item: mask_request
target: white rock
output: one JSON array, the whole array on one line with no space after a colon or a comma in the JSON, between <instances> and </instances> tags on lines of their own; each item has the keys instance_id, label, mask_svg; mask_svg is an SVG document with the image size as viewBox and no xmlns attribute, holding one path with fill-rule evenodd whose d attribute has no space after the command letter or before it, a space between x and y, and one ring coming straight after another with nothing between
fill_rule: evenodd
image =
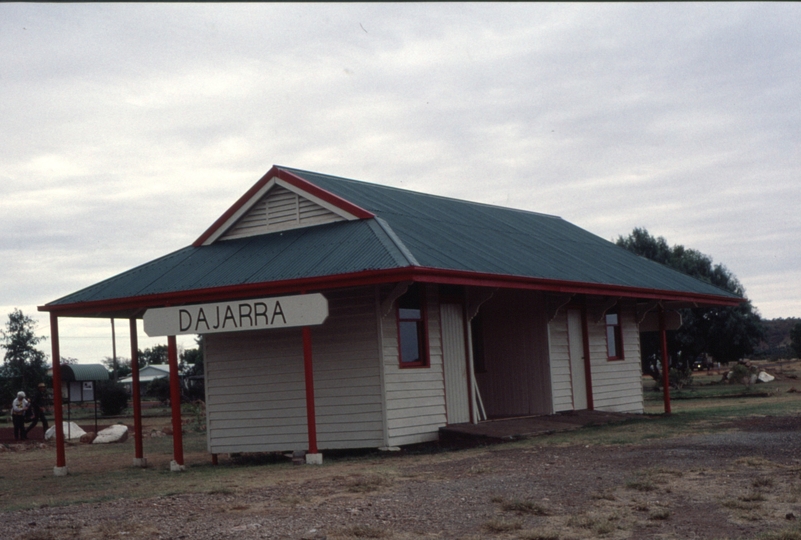
<instances>
[{"instance_id":1,"label":"white rock","mask_svg":"<svg viewBox=\"0 0 801 540\"><path fill-rule=\"evenodd\" d=\"M764 371L761 371L758 375L758 381L765 383L766 382L770 382L772 381L776 378Z\"/></svg>"},{"instance_id":2,"label":"white rock","mask_svg":"<svg viewBox=\"0 0 801 540\"><path fill-rule=\"evenodd\" d=\"M86 432L74 422L62 422L63 429L65 440L79 440ZM45 434L45 440L54 440L55 436L56 426L54 425L49 428Z\"/></svg>"},{"instance_id":3,"label":"white rock","mask_svg":"<svg viewBox=\"0 0 801 540\"><path fill-rule=\"evenodd\" d=\"M93 444L105 444L119 442L124 442L128 437L128 426L117 424L108 427L98 432L96 438L94 439Z\"/></svg>"}]
</instances>

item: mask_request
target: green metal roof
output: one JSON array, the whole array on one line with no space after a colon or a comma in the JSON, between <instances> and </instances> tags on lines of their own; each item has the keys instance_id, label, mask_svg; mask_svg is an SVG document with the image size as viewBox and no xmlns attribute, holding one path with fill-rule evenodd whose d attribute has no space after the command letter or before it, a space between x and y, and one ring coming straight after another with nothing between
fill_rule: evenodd
<instances>
[{"instance_id":1,"label":"green metal roof","mask_svg":"<svg viewBox=\"0 0 801 540\"><path fill-rule=\"evenodd\" d=\"M472 276L474 285L491 276L513 277L521 283L546 281L554 283L683 294L711 301L731 302L735 295L631 253L558 217L436 196L283 167L274 167L270 173L290 174L373 214L374 218L327 224L185 248L45 305L42 309L58 311L57 306L76 306L83 303L100 304L118 299L151 297L155 303L181 292L186 302L193 292L227 288L234 292L242 288L304 280L414 268L434 269L444 275Z\"/></svg>"},{"instance_id":2,"label":"green metal roof","mask_svg":"<svg viewBox=\"0 0 801 540\"><path fill-rule=\"evenodd\" d=\"M63 381L96 381L109 379L109 371L101 364L71 364L71 365L61 365L61 377Z\"/></svg>"}]
</instances>

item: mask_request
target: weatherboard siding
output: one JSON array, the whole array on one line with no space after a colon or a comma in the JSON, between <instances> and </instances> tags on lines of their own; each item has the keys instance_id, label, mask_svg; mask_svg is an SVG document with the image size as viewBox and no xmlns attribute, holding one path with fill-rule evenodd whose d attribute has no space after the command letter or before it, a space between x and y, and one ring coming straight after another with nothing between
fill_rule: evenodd
<instances>
[{"instance_id":1,"label":"weatherboard siding","mask_svg":"<svg viewBox=\"0 0 801 540\"><path fill-rule=\"evenodd\" d=\"M625 301L620 303L620 315L624 356L623 360L607 361L606 327L599 311L595 310L595 315L588 322L590 349L592 385L594 409L603 411L643 413L642 382L639 333L635 315L634 303Z\"/></svg>"},{"instance_id":2,"label":"weatherboard siding","mask_svg":"<svg viewBox=\"0 0 801 540\"><path fill-rule=\"evenodd\" d=\"M216 453L280 451L308 449L302 333L300 329L286 329L206 335L207 403L209 452ZM378 447L384 443L377 331L374 313L374 295L371 287L325 294L329 301L329 316L325 323L311 328L318 448L323 449Z\"/></svg>"},{"instance_id":3,"label":"weatherboard siding","mask_svg":"<svg viewBox=\"0 0 801 540\"><path fill-rule=\"evenodd\" d=\"M558 412L572 410L573 406L572 383L570 361L569 338L567 324L567 311L562 308L548 324L550 365L552 389L553 411Z\"/></svg>"},{"instance_id":4,"label":"weatherboard siding","mask_svg":"<svg viewBox=\"0 0 801 540\"><path fill-rule=\"evenodd\" d=\"M381 318L383 353L384 385L386 405L387 439L389 446L397 446L437 440L439 428L446 425L444 381L440 324L439 305L435 287L428 286L427 294L428 330L430 367L421 368L400 368L398 346L397 311L394 306L389 313ZM385 296L391 289L384 288L381 293Z\"/></svg>"}]
</instances>

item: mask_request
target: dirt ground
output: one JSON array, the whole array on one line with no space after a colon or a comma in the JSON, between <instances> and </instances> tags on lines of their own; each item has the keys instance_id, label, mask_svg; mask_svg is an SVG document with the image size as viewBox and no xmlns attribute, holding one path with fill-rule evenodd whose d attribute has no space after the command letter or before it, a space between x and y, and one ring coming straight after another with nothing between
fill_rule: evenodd
<instances>
[{"instance_id":1,"label":"dirt ground","mask_svg":"<svg viewBox=\"0 0 801 540\"><path fill-rule=\"evenodd\" d=\"M10 511L0 513L0 538L18 540L126 538L137 539L341 539L364 538L408 539L461 538L569 539L574 538L646 539L801 538L801 416L753 418L736 422L731 431L619 445L544 445L538 438L477 448L440 450L420 448L399 453L328 457L324 466L273 466L256 460L228 461L220 467L244 468L253 473L246 486L223 484L199 492ZM191 467L183 475L202 474Z\"/></svg>"}]
</instances>

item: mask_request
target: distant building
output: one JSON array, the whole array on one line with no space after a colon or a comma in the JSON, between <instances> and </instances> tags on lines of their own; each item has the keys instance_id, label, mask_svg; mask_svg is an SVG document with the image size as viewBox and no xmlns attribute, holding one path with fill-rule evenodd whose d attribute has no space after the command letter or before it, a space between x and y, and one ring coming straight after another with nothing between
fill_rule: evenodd
<instances>
[{"instance_id":1,"label":"distant building","mask_svg":"<svg viewBox=\"0 0 801 540\"><path fill-rule=\"evenodd\" d=\"M141 385L139 394L144 395L147 389L147 385L153 380L163 378L169 381L169 366L166 364L151 364L139 370L139 378ZM132 376L128 376L117 381L125 386L129 393L131 392Z\"/></svg>"}]
</instances>

